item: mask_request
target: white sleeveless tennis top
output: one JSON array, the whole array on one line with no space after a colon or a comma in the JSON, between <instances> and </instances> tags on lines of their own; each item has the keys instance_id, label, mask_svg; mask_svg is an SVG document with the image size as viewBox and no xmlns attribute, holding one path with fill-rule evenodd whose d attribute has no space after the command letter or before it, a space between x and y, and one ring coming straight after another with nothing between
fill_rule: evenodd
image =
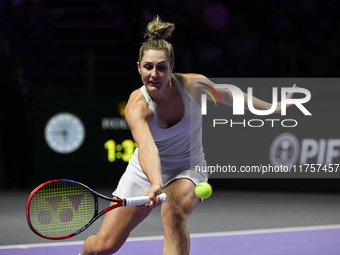
<instances>
[{"instance_id":1,"label":"white sleeveless tennis top","mask_svg":"<svg viewBox=\"0 0 340 255\"><path fill-rule=\"evenodd\" d=\"M185 113L183 118L178 123L171 127L167 128L162 128L158 126L157 110L144 85L140 88L148 104L151 108L154 114L153 120L149 125L152 134L155 142L158 148L161 162L163 183L165 187L174 180L183 178L190 179L196 185L201 182L207 182L208 178L208 174L204 172L195 171L195 166L205 166L206 164L202 146L202 120L201 109L190 94L180 82L175 75L171 75L171 78L178 89L183 101L185 109ZM151 184L141 167L138 158L138 148L136 148L134 153L129 162L126 170L120 179L117 187L112 194L120 198L137 196L141 195L151 187Z\"/></svg>"},{"instance_id":2,"label":"white sleeveless tennis top","mask_svg":"<svg viewBox=\"0 0 340 255\"><path fill-rule=\"evenodd\" d=\"M201 165L205 163L202 142L202 119L201 110L199 106L184 86L173 73L170 77L178 89L183 101L185 109L184 117L176 124L168 128L161 128L158 124L157 110L154 103L144 85L140 88L149 106L152 110L154 114L153 120L149 125L152 134L157 147L158 147L163 173L174 170L194 169L195 165ZM138 150L136 150L134 156L133 154L134 159L138 159Z\"/></svg>"}]
</instances>

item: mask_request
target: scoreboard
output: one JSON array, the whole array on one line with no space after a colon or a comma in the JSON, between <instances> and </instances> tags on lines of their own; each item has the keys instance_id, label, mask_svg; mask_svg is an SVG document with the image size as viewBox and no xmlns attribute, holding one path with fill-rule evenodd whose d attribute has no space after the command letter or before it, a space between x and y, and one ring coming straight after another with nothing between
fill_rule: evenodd
<instances>
[{"instance_id":1,"label":"scoreboard","mask_svg":"<svg viewBox=\"0 0 340 255\"><path fill-rule=\"evenodd\" d=\"M56 178L64 178L77 180L91 186L110 187L114 189L120 177L124 172L128 162L137 146L133 139L129 128L125 119L124 109L127 101L127 97L115 98L80 98L72 99L68 98L62 99L40 99L36 101L34 115L35 122L34 133L34 171L29 182L33 186L45 181Z\"/></svg>"}]
</instances>

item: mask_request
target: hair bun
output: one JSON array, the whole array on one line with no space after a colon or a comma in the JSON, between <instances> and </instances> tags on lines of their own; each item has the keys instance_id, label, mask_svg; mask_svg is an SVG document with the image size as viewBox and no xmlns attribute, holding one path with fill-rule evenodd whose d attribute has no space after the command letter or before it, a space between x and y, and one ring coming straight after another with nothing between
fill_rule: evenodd
<instances>
[{"instance_id":1,"label":"hair bun","mask_svg":"<svg viewBox=\"0 0 340 255\"><path fill-rule=\"evenodd\" d=\"M147 25L146 32L145 37L146 37L148 41L160 39L165 39L170 36L175 27L176 26L172 23L166 22L162 22L159 17L158 15Z\"/></svg>"}]
</instances>

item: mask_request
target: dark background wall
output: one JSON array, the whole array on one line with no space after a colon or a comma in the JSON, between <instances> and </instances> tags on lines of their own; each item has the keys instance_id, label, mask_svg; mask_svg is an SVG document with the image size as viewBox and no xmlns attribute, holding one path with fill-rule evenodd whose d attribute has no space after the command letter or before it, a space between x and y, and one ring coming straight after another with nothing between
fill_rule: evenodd
<instances>
[{"instance_id":1,"label":"dark background wall","mask_svg":"<svg viewBox=\"0 0 340 255\"><path fill-rule=\"evenodd\" d=\"M93 0L89 1L38 0L32 1L0 0L0 188L30 188L48 179L55 178L72 178L96 186L114 186L126 165L120 158L110 163L107 158L108 149L103 146L109 140L113 140L118 144L131 137L129 131L115 123L125 117L120 111L130 92L142 85L135 65L146 24L158 13L163 21L175 22L176 28L170 40L176 50L175 71L201 73L209 77L247 77L251 78L262 77L284 78L291 77L339 77L340 31L338 10L340 6L337 0L291 0L287 1L271 0L211 1L192 0L128 1ZM60 155L49 149L43 137L44 128L50 117L61 111L71 111L81 118L88 132L83 146L75 152L67 155ZM310 179L301 178L249 179L224 179L210 179L215 188L228 189L252 189L322 191L339 191L338 178ZM331 96L321 90L312 95L323 107L314 108L319 114L339 120L339 111L337 99L340 89L335 88ZM327 124L311 128L322 134ZM114 148L115 153L121 152L119 146ZM109 121L108 128L102 122ZM339 135L334 135L332 139L339 139Z\"/></svg>"}]
</instances>

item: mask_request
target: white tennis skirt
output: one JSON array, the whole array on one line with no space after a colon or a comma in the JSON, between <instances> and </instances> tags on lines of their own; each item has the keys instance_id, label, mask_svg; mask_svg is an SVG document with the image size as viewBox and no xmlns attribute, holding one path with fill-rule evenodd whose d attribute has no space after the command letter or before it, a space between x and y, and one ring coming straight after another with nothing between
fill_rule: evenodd
<instances>
[{"instance_id":1,"label":"white tennis skirt","mask_svg":"<svg viewBox=\"0 0 340 255\"><path fill-rule=\"evenodd\" d=\"M121 198L140 196L148 190L152 186L149 180L142 169L138 161L139 160L130 160L126 170L122 176L115 191L111 195ZM167 171L166 173L162 173L162 177L164 188L171 182L177 179L189 179L196 185L201 182L208 182L208 173L204 172L198 172L193 169L189 170L178 170L174 169L174 171Z\"/></svg>"}]
</instances>

